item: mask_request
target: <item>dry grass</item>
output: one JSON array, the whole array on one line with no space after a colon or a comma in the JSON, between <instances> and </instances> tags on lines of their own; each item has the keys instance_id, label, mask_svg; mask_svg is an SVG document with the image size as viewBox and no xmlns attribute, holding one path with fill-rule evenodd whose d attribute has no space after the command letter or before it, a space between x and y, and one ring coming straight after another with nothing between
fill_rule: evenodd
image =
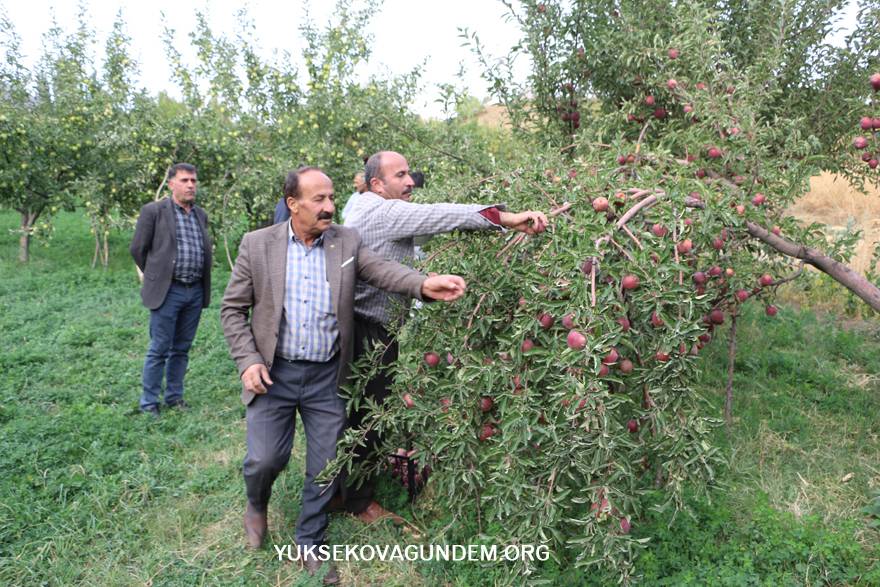
<instances>
[{"instance_id":1,"label":"dry grass","mask_svg":"<svg viewBox=\"0 0 880 587\"><path fill-rule=\"evenodd\" d=\"M844 178L828 173L824 173L812 178L810 182L811 190L788 209L788 214L805 223L815 222L824 224L833 230L843 230L852 219L856 229L863 230L863 238L857 245L851 265L856 271L863 274L867 271L876 243L880 241L880 189L867 187L867 194L860 193Z\"/></svg>"}]
</instances>

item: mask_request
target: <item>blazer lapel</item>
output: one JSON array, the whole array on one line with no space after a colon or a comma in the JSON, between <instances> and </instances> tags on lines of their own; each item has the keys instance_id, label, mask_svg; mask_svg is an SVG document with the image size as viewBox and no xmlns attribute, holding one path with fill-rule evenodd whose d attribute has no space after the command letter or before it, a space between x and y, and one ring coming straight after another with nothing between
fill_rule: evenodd
<instances>
[{"instance_id":1,"label":"blazer lapel","mask_svg":"<svg viewBox=\"0 0 880 587\"><path fill-rule=\"evenodd\" d=\"M176 249L176 221L175 212L173 208L174 204L169 195L162 203L163 214L170 234L171 241L175 243L175 251Z\"/></svg>"},{"instance_id":2,"label":"blazer lapel","mask_svg":"<svg viewBox=\"0 0 880 587\"><path fill-rule=\"evenodd\" d=\"M267 266L272 296L275 303L275 308L280 320L280 316L283 305L287 267L288 223L280 223L274 227L270 237L266 242L267 252Z\"/></svg>"},{"instance_id":3,"label":"blazer lapel","mask_svg":"<svg viewBox=\"0 0 880 587\"><path fill-rule=\"evenodd\" d=\"M324 243L326 272L326 276L329 284L334 313L339 316L338 308L341 292L341 278L342 272L340 266L342 255L342 239L338 238L335 228L331 227L324 234Z\"/></svg>"}]
</instances>

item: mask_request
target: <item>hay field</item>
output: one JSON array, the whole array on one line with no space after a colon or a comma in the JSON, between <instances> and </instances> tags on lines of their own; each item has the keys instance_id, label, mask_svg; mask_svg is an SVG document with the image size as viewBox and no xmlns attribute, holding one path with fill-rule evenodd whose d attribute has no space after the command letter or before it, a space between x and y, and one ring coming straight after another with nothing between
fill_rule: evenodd
<instances>
[{"instance_id":1,"label":"hay field","mask_svg":"<svg viewBox=\"0 0 880 587\"><path fill-rule=\"evenodd\" d=\"M787 210L788 214L806 223L815 222L825 224L832 230L843 230L851 218L854 219L856 228L863 231L863 239L858 243L851 266L863 275L868 269L875 245L880 239L880 190L867 186L867 195L860 193L850 185L846 179L829 173L823 173L812 178L810 182L811 190Z\"/></svg>"}]
</instances>

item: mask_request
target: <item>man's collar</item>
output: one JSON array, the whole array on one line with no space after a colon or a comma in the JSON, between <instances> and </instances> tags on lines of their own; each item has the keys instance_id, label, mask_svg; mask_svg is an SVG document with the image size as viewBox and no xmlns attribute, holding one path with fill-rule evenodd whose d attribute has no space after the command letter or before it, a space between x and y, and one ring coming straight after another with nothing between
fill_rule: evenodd
<instances>
[{"instance_id":1,"label":"man's collar","mask_svg":"<svg viewBox=\"0 0 880 587\"><path fill-rule=\"evenodd\" d=\"M292 225L292 220L287 221L288 231L288 239L291 239L295 242L305 244L296 234L293 230ZM313 246L323 246L324 237L325 233L323 233L314 240Z\"/></svg>"}]
</instances>

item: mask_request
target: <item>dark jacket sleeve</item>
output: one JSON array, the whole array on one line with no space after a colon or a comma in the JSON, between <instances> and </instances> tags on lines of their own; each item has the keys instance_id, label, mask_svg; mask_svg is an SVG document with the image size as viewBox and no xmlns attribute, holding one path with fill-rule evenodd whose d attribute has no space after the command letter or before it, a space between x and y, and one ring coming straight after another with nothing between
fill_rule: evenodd
<instances>
[{"instance_id":1,"label":"dark jacket sleeve","mask_svg":"<svg viewBox=\"0 0 880 587\"><path fill-rule=\"evenodd\" d=\"M136 264L141 271L145 271L147 256L152 246L157 214L157 207L152 204L146 204L142 208L136 224L135 230L130 247L130 252Z\"/></svg>"},{"instance_id":2,"label":"dark jacket sleeve","mask_svg":"<svg viewBox=\"0 0 880 587\"><path fill-rule=\"evenodd\" d=\"M277 224L286 221L290 219L290 213L289 209L286 204L286 200L287 199L283 198L277 203L274 214L273 224Z\"/></svg>"}]
</instances>

